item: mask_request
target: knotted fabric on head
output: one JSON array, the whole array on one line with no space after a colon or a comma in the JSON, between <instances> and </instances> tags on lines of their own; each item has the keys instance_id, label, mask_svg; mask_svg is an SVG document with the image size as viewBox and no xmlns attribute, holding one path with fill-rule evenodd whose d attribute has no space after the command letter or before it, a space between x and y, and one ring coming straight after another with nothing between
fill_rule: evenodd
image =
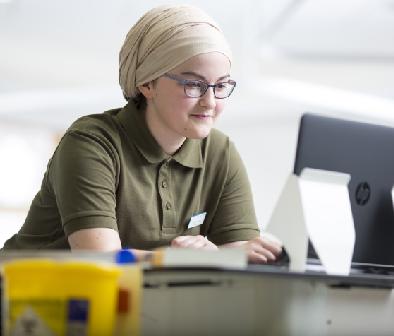
<instances>
[{"instance_id":1,"label":"knotted fabric on head","mask_svg":"<svg viewBox=\"0 0 394 336\"><path fill-rule=\"evenodd\" d=\"M139 91L137 87L158 78L195 55L216 51L225 54L231 62L231 52L222 32L217 24L204 11L192 6L183 5L179 6L161 6L148 11L131 29L128 33L119 55L119 82L126 100L138 96Z\"/></svg>"}]
</instances>

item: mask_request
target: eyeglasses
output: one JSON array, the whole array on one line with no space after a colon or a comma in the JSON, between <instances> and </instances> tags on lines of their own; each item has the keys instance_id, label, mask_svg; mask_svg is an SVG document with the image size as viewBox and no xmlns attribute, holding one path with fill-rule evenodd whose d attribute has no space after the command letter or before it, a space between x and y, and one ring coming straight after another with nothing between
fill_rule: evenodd
<instances>
[{"instance_id":1,"label":"eyeglasses","mask_svg":"<svg viewBox=\"0 0 394 336\"><path fill-rule=\"evenodd\" d=\"M199 80L194 80L184 79L172 74L164 74L163 76L173 80L184 86L184 92L187 97L194 98L199 98L203 96L207 91L209 87L213 88L215 98L219 99L223 99L229 97L233 91L237 83L233 80L229 79L227 81L221 82L214 84L209 84L203 81Z\"/></svg>"}]
</instances>

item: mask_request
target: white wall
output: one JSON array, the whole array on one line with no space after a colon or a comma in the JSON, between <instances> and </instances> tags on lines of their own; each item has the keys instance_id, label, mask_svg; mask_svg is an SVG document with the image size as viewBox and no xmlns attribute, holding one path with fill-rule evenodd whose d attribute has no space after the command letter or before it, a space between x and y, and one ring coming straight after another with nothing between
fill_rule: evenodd
<instances>
[{"instance_id":1,"label":"white wall","mask_svg":"<svg viewBox=\"0 0 394 336\"><path fill-rule=\"evenodd\" d=\"M262 117L244 120L235 119L234 121L225 122L219 127L224 131L232 138L244 161L252 187L257 217L260 225L263 228L266 224L284 183L286 179L292 171L298 125L298 118L285 118L281 119Z\"/></svg>"}]
</instances>

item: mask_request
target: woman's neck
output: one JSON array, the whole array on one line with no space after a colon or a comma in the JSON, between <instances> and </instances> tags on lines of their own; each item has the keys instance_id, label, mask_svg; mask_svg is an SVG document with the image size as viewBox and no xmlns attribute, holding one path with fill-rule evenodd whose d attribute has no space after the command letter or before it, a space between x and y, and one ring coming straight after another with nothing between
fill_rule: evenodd
<instances>
[{"instance_id":1,"label":"woman's neck","mask_svg":"<svg viewBox=\"0 0 394 336\"><path fill-rule=\"evenodd\" d=\"M159 119L155 117L155 111L149 110L148 105L145 111L145 119L149 130L154 138L166 154L172 155L180 148L186 139L187 138L178 134L161 123Z\"/></svg>"}]
</instances>

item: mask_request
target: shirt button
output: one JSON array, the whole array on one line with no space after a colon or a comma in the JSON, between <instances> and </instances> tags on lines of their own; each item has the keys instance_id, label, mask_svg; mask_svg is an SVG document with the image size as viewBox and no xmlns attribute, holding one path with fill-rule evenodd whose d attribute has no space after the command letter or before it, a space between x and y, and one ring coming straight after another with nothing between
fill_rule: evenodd
<instances>
[{"instance_id":1,"label":"shirt button","mask_svg":"<svg viewBox=\"0 0 394 336\"><path fill-rule=\"evenodd\" d=\"M167 202L166 204L166 208L167 210L171 210L172 206L170 202Z\"/></svg>"},{"instance_id":2,"label":"shirt button","mask_svg":"<svg viewBox=\"0 0 394 336\"><path fill-rule=\"evenodd\" d=\"M166 180L163 180L161 184L163 188L167 188L168 184Z\"/></svg>"}]
</instances>

